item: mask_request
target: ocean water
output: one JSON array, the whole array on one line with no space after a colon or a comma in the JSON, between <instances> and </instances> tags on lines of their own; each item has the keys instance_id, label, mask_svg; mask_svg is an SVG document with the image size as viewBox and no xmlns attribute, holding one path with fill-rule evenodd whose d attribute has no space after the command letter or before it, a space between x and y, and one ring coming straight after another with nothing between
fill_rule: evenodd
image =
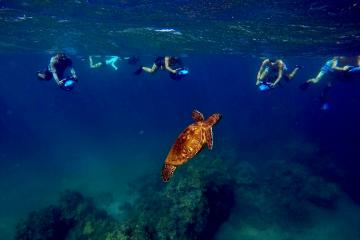
<instances>
[{"instance_id":1,"label":"ocean water","mask_svg":"<svg viewBox=\"0 0 360 240\"><path fill-rule=\"evenodd\" d=\"M337 83L330 93L330 110L321 111L319 97L327 79L305 91L298 89L301 83L315 76L323 64L333 55L360 55L360 4L357 0L338 3L330 1L177 1L0 1L0 193L0 239L170 239L263 240L360 239L359 143L360 129L360 82ZM178 169L169 183L162 183L160 172L165 159L176 138L184 128L193 122L191 114L196 108L207 117L216 112L223 114L221 121L213 127L214 147L210 152L206 147L195 157ZM53 81L37 81L35 72L46 67L51 56L58 51L63 51L72 58L80 83L70 92L59 89ZM269 92L259 92L255 85L257 71L264 57L282 57L290 70L297 65L303 66L293 80ZM136 76L132 73L141 65L150 66L156 55L177 54L191 71L182 81L172 81L164 71ZM89 69L88 55L139 56L140 61L134 65L120 60L117 72L110 68Z\"/></svg>"}]
</instances>

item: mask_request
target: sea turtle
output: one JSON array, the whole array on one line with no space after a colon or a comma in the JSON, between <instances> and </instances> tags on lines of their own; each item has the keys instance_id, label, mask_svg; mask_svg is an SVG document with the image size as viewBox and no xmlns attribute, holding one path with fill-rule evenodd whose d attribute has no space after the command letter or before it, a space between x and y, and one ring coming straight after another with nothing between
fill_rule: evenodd
<instances>
[{"instance_id":1,"label":"sea turtle","mask_svg":"<svg viewBox=\"0 0 360 240\"><path fill-rule=\"evenodd\" d=\"M170 181L169 180L178 166L179 166L185 163L190 159L196 155L203 147L206 142L208 147L211 150L213 146L213 137L212 126L220 120L221 116L218 112L212 115L205 121L203 114L196 110L192 111L192 117L196 122L190 125L179 135L171 149L165 161L164 165L162 169L162 178L164 182Z\"/></svg>"}]
</instances>

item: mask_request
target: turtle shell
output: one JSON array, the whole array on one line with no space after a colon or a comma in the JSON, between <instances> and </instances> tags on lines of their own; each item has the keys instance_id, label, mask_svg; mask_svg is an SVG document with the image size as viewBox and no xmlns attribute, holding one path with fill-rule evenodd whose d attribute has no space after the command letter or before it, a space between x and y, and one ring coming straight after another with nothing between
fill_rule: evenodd
<instances>
[{"instance_id":1,"label":"turtle shell","mask_svg":"<svg viewBox=\"0 0 360 240\"><path fill-rule=\"evenodd\" d=\"M162 178L165 183L170 179L177 167L185 163L197 154L203 147L206 142L211 151L213 145L212 126L220 120L221 116L220 114L216 113L211 116L205 122L203 115L199 111L195 110L193 112L193 118L196 122L190 125L179 135L166 158L165 163L162 170Z\"/></svg>"},{"instance_id":2,"label":"turtle shell","mask_svg":"<svg viewBox=\"0 0 360 240\"><path fill-rule=\"evenodd\" d=\"M171 149L165 161L166 164L177 166L181 165L185 163L190 159L196 155L203 147L206 142L205 132L207 128L205 122L197 122L190 125L179 135Z\"/></svg>"}]
</instances>

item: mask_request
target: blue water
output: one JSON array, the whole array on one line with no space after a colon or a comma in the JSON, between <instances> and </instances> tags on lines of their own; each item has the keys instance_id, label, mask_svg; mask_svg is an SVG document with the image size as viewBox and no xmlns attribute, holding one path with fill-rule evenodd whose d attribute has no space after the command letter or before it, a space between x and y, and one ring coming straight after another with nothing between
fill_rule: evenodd
<instances>
[{"instance_id":1,"label":"blue water","mask_svg":"<svg viewBox=\"0 0 360 240\"><path fill-rule=\"evenodd\" d=\"M328 108L322 110L321 91L331 79L325 78L305 91L299 89L300 84L316 75L330 56L337 54L359 54L359 2L350 1L334 4L323 1L305 1L295 9L296 3L253 1L235 2L200 1L155 2L73 1L65 2L0 1L0 122L0 239L78 239L136 239L297 240L360 239L359 143L360 129L360 80L357 75L352 82L336 82L329 95ZM216 112L223 114L221 121L213 127L214 146L211 152L206 146L197 156L178 168L168 184L161 181L161 169L172 144L183 129L193 122L191 114L194 109L201 111L206 118ZM56 87L55 81L37 81L36 72L46 67L52 54L59 50L65 51L71 58L79 80L72 92ZM280 57L284 59L289 70L298 65L303 66L293 80L269 91L262 92L255 86L257 72L264 57ZM170 53L181 56L190 73L179 81L173 81L165 71L136 76L132 73L140 66L151 66L156 56ZM91 54L118 55L122 57L138 55L141 61L134 65L120 60L117 71L110 67L90 69L88 59ZM66 237L47 237L58 226L51 217L48 206L58 206L65 215L76 221L69 231L61 230ZM60 197L68 189L90 198L95 204L87 209L88 200L81 200L80 208L71 208L78 198L70 194L67 201ZM38 237L19 237L19 232L28 229L47 229ZM65 6L61 12L54 11L60 6ZM283 16L294 13L285 21Z\"/></svg>"},{"instance_id":2,"label":"blue water","mask_svg":"<svg viewBox=\"0 0 360 240\"><path fill-rule=\"evenodd\" d=\"M304 65L294 80L270 92L262 93L256 89L254 77L260 63L259 58L245 58L234 56L188 56L184 61L192 73L181 81L172 81L164 71L153 75L142 74L139 78L132 74L135 67L124 62L120 63L118 72L111 68L89 69L88 62L79 57L72 56L80 82L73 91L67 92L57 88L53 81L45 82L36 80L35 71L47 64L49 55L4 55L0 70L3 74L0 88L1 102L1 189L4 194L1 199L1 233L8 237L12 232L12 227L19 218L24 218L28 212L55 202L62 190L74 189L95 197L110 192L122 200L126 199L128 183L155 169L160 183L160 170L169 148L182 129L192 122L191 111L197 108L207 116L215 112L223 114L221 122L214 127L214 153L219 152L225 155L234 150L238 162L246 161L260 167L271 161L281 160L298 161L312 169L314 173L340 185L347 202L355 201L350 205L353 209L360 198L356 185L359 180L357 172L359 168L357 145L360 127L358 123L360 119L359 110L360 96L357 90L360 86L357 82L350 84L338 84L331 94L331 111L321 111L318 99L322 84L304 92L298 89L298 84L316 74L325 58L286 58L287 63L290 68L296 64ZM142 63L151 64L152 57L141 57ZM175 174L174 179L184 177ZM248 239L262 239L254 237Z\"/></svg>"}]
</instances>

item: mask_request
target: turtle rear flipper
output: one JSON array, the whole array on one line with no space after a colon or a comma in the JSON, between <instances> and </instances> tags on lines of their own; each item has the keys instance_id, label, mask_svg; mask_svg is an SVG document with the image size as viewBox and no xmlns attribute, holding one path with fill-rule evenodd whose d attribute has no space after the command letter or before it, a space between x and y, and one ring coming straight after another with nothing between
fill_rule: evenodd
<instances>
[{"instance_id":1,"label":"turtle rear flipper","mask_svg":"<svg viewBox=\"0 0 360 240\"><path fill-rule=\"evenodd\" d=\"M192 114L192 118L197 122L200 121L204 121L204 117L202 113L197 110L193 110Z\"/></svg>"},{"instance_id":2,"label":"turtle rear flipper","mask_svg":"<svg viewBox=\"0 0 360 240\"><path fill-rule=\"evenodd\" d=\"M209 149L210 150L212 150L213 146L213 134L212 127L211 127L205 132L206 142Z\"/></svg>"},{"instance_id":3,"label":"turtle rear flipper","mask_svg":"<svg viewBox=\"0 0 360 240\"><path fill-rule=\"evenodd\" d=\"M162 171L162 178L164 182L168 182L173 175L175 170L176 170L176 166L168 164L164 164Z\"/></svg>"}]
</instances>

